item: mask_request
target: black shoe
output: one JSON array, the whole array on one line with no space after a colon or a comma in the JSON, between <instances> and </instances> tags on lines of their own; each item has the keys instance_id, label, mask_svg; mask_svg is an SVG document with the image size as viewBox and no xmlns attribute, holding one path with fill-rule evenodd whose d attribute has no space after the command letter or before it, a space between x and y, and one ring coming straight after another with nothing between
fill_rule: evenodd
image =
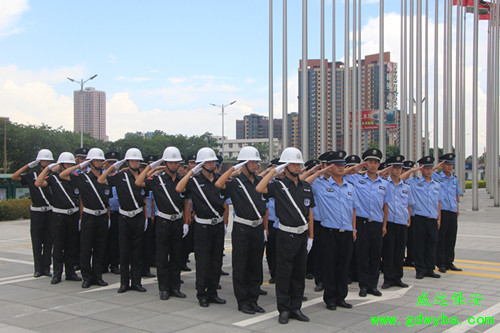
<instances>
[{"instance_id":1,"label":"black shoe","mask_svg":"<svg viewBox=\"0 0 500 333\"><path fill-rule=\"evenodd\" d=\"M82 288L89 288L91 285L91 281L87 280L84 280L82 284Z\"/></svg>"},{"instance_id":2,"label":"black shoe","mask_svg":"<svg viewBox=\"0 0 500 333\"><path fill-rule=\"evenodd\" d=\"M268 294L268 292L262 289L259 289L259 295L264 295L264 296Z\"/></svg>"},{"instance_id":3,"label":"black shoe","mask_svg":"<svg viewBox=\"0 0 500 333\"><path fill-rule=\"evenodd\" d=\"M80 277L76 274L73 274L66 276L66 280L71 281L82 281L82 278Z\"/></svg>"},{"instance_id":4,"label":"black shoe","mask_svg":"<svg viewBox=\"0 0 500 333\"><path fill-rule=\"evenodd\" d=\"M220 275L222 276L226 276L230 274L229 273L224 271L221 269Z\"/></svg>"},{"instance_id":5,"label":"black shoe","mask_svg":"<svg viewBox=\"0 0 500 333\"><path fill-rule=\"evenodd\" d=\"M179 290L172 290L171 292L170 290L170 295L178 298L186 298L186 294L185 294Z\"/></svg>"},{"instance_id":6,"label":"black shoe","mask_svg":"<svg viewBox=\"0 0 500 333\"><path fill-rule=\"evenodd\" d=\"M54 284L59 284L61 282L61 278L56 276L54 276L51 281L51 284L56 285Z\"/></svg>"},{"instance_id":7,"label":"black shoe","mask_svg":"<svg viewBox=\"0 0 500 333\"><path fill-rule=\"evenodd\" d=\"M167 300L169 299L169 295L168 291L160 291L160 299L163 300Z\"/></svg>"},{"instance_id":8,"label":"black shoe","mask_svg":"<svg viewBox=\"0 0 500 333\"><path fill-rule=\"evenodd\" d=\"M371 289L367 289L367 293L371 294L375 296L382 296L382 294L378 289L374 288L369 288Z\"/></svg>"},{"instance_id":9,"label":"black shoe","mask_svg":"<svg viewBox=\"0 0 500 333\"><path fill-rule=\"evenodd\" d=\"M254 311L258 313L265 313L265 310L261 307L255 302L251 302L250 304Z\"/></svg>"},{"instance_id":10,"label":"black shoe","mask_svg":"<svg viewBox=\"0 0 500 333\"><path fill-rule=\"evenodd\" d=\"M48 277L52 277L52 273L51 275L50 271L43 271L41 274Z\"/></svg>"},{"instance_id":11,"label":"black shoe","mask_svg":"<svg viewBox=\"0 0 500 333\"><path fill-rule=\"evenodd\" d=\"M314 278L314 275L311 273L307 273L306 275L306 279L310 279L309 280Z\"/></svg>"},{"instance_id":12,"label":"black shoe","mask_svg":"<svg viewBox=\"0 0 500 333\"><path fill-rule=\"evenodd\" d=\"M209 303L207 299L204 298L199 300L199 305L202 307L208 307L209 305Z\"/></svg>"},{"instance_id":13,"label":"black shoe","mask_svg":"<svg viewBox=\"0 0 500 333\"><path fill-rule=\"evenodd\" d=\"M393 284L389 282L385 281L382 285L381 287L382 289L386 289L390 288Z\"/></svg>"},{"instance_id":14,"label":"black shoe","mask_svg":"<svg viewBox=\"0 0 500 333\"><path fill-rule=\"evenodd\" d=\"M37 271L37 272L34 273L34 277L37 278L41 277L42 275L42 273Z\"/></svg>"},{"instance_id":15,"label":"black shoe","mask_svg":"<svg viewBox=\"0 0 500 333\"><path fill-rule=\"evenodd\" d=\"M80 265L75 265L74 268L75 271L80 271L81 268Z\"/></svg>"},{"instance_id":16,"label":"black shoe","mask_svg":"<svg viewBox=\"0 0 500 333\"><path fill-rule=\"evenodd\" d=\"M143 272L142 277L150 278L153 278L157 276L149 271L144 273Z\"/></svg>"},{"instance_id":17,"label":"black shoe","mask_svg":"<svg viewBox=\"0 0 500 333\"><path fill-rule=\"evenodd\" d=\"M414 263L413 262L409 260L405 260L403 263L403 266L410 267L414 267Z\"/></svg>"},{"instance_id":18,"label":"black shoe","mask_svg":"<svg viewBox=\"0 0 500 333\"><path fill-rule=\"evenodd\" d=\"M425 273L425 276L435 278L440 278L441 276L432 271L428 271L430 272Z\"/></svg>"},{"instance_id":19,"label":"black shoe","mask_svg":"<svg viewBox=\"0 0 500 333\"><path fill-rule=\"evenodd\" d=\"M324 290L323 284L320 282L319 281L318 285L315 286L314 290L315 292L319 292Z\"/></svg>"},{"instance_id":20,"label":"black shoe","mask_svg":"<svg viewBox=\"0 0 500 333\"><path fill-rule=\"evenodd\" d=\"M270 284L275 284L276 282L274 278L271 278L269 281Z\"/></svg>"},{"instance_id":21,"label":"black shoe","mask_svg":"<svg viewBox=\"0 0 500 333\"><path fill-rule=\"evenodd\" d=\"M118 266L116 265L112 265L110 268L111 273L116 274L114 275L118 275L120 274L120 270Z\"/></svg>"},{"instance_id":22,"label":"black shoe","mask_svg":"<svg viewBox=\"0 0 500 333\"><path fill-rule=\"evenodd\" d=\"M451 264L448 268L449 270L454 271L462 271L462 269L457 267L453 264Z\"/></svg>"},{"instance_id":23,"label":"black shoe","mask_svg":"<svg viewBox=\"0 0 500 333\"><path fill-rule=\"evenodd\" d=\"M129 287L126 285L121 285L117 291L119 293L123 293L127 291L128 291Z\"/></svg>"},{"instance_id":24,"label":"black shoe","mask_svg":"<svg viewBox=\"0 0 500 333\"><path fill-rule=\"evenodd\" d=\"M289 311L281 311L279 315L279 320L278 320L280 324L287 324L289 320L290 315Z\"/></svg>"},{"instance_id":25,"label":"black shoe","mask_svg":"<svg viewBox=\"0 0 500 333\"><path fill-rule=\"evenodd\" d=\"M240 306L239 305L238 310L246 314L255 314L255 310L253 308L250 304L244 304Z\"/></svg>"},{"instance_id":26,"label":"black shoe","mask_svg":"<svg viewBox=\"0 0 500 333\"><path fill-rule=\"evenodd\" d=\"M446 273L446 268L443 266L439 267L438 268L439 272L444 273Z\"/></svg>"},{"instance_id":27,"label":"black shoe","mask_svg":"<svg viewBox=\"0 0 500 333\"><path fill-rule=\"evenodd\" d=\"M424 278L424 274L422 273L416 273L416 279L423 279Z\"/></svg>"},{"instance_id":28,"label":"black shoe","mask_svg":"<svg viewBox=\"0 0 500 333\"><path fill-rule=\"evenodd\" d=\"M352 283L352 279L350 278L347 279L347 284L351 284Z\"/></svg>"},{"instance_id":29,"label":"black shoe","mask_svg":"<svg viewBox=\"0 0 500 333\"><path fill-rule=\"evenodd\" d=\"M404 283L400 280L398 281L393 285L403 288L407 288L409 287L408 284Z\"/></svg>"},{"instance_id":30,"label":"black shoe","mask_svg":"<svg viewBox=\"0 0 500 333\"><path fill-rule=\"evenodd\" d=\"M95 282L95 284L102 287L107 286L108 286L108 283L104 281L101 279L97 279Z\"/></svg>"},{"instance_id":31,"label":"black shoe","mask_svg":"<svg viewBox=\"0 0 500 333\"><path fill-rule=\"evenodd\" d=\"M212 297L208 298L208 302L210 303L219 304L226 304L226 300L223 299L217 296Z\"/></svg>"},{"instance_id":32,"label":"black shoe","mask_svg":"<svg viewBox=\"0 0 500 333\"><path fill-rule=\"evenodd\" d=\"M362 297L366 297L367 295L367 289L365 288L361 288L359 292L359 296Z\"/></svg>"},{"instance_id":33,"label":"black shoe","mask_svg":"<svg viewBox=\"0 0 500 333\"><path fill-rule=\"evenodd\" d=\"M337 306L335 303L330 303L326 305L326 308L329 310L336 310Z\"/></svg>"},{"instance_id":34,"label":"black shoe","mask_svg":"<svg viewBox=\"0 0 500 333\"><path fill-rule=\"evenodd\" d=\"M218 283L217 289L220 290L222 289L221 285L219 284Z\"/></svg>"},{"instance_id":35,"label":"black shoe","mask_svg":"<svg viewBox=\"0 0 500 333\"><path fill-rule=\"evenodd\" d=\"M343 308L347 308L349 309L353 307L353 305L348 303L344 300L339 300L341 301L337 301L336 305Z\"/></svg>"},{"instance_id":36,"label":"black shoe","mask_svg":"<svg viewBox=\"0 0 500 333\"><path fill-rule=\"evenodd\" d=\"M147 290L140 284L132 286L131 287L130 289L133 290L140 292L146 292Z\"/></svg>"},{"instance_id":37,"label":"black shoe","mask_svg":"<svg viewBox=\"0 0 500 333\"><path fill-rule=\"evenodd\" d=\"M185 282L181 279L180 282L182 284Z\"/></svg>"},{"instance_id":38,"label":"black shoe","mask_svg":"<svg viewBox=\"0 0 500 333\"><path fill-rule=\"evenodd\" d=\"M309 322L310 320L309 318L302 313L300 309L298 309L290 312L290 318L295 319L299 321L305 322Z\"/></svg>"},{"instance_id":39,"label":"black shoe","mask_svg":"<svg viewBox=\"0 0 500 333\"><path fill-rule=\"evenodd\" d=\"M308 300L307 296L302 296L302 301L307 301Z\"/></svg>"},{"instance_id":40,"label":"black shoe","mask_svg":"<svg viewBox=\"0 0 500 333\"><path fill-rule=\"evenodd\" d=\"M190 269L185 263L182 267L181 265L181 271L191 271L191 267Z\"/></svg>"}]
</instances>

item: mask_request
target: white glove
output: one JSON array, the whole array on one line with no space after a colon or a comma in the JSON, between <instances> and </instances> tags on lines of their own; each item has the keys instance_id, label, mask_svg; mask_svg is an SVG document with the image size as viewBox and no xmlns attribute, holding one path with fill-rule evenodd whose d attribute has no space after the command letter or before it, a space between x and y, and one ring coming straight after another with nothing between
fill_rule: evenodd
<instances>
[{"instance_id":1,"label":"white glove","mask_svg":"<svg viewBox=\"0 0 500 333\"><path fill-rule=\"evenodd\" d=\"M111 225L111 221L109 218L108 220L108 228L109 230Z\"/></svg>"},{"instance_id":2,"label":"white glove","mask_svg":"<svg viewBox=\"0 0 500 333\"><path fill-rule=\"evenodd\" d=\"M48 166L49 170L52 170L55 166L59 165L57 163L53 163Z\"/></svg>"},{"instance_id":3,"label":"white glove","mask_svg":"<svg viewBox=\"0 0 500 333\"><path fill-rule=\"evenodd\" d=\"M113 167L116 169L114 170L119 170L121 166L125 163L125 159L118 161L113 164Z\"/></svg>"},{"instance_id":4,"label":"white glove","mask_svg":"<svg viewBox=\"0 0 500 333\"><path fill-rule=\"evenodd\" d=\"M36 161L33 161L28 164L29 168L33 168L37 166L40 162L39 160L34 160Z\"/></svg>"},{"instance_id":5,"label":"white glove","mask_svg":"<svg viewBox=\"0 0 500 333\"><path fill-rule=\"evenodd\" d=\"M183 233L182 238L185 238L187 235L189 231L189 225L187 224L183 224Z\"/></svg>"},{"instance_id":6,"label":"white glove","mask_svg":"<svg viewBox=\"0 0 500 333\"><path fill-rule=\"evenodd\" d=\"M148 226L148 220L146 217L144 227L144 231L146 231Z\"/></svg>"},{"instance_id":7,"label":"white glove","mask_svg":"<svg viewBox=\"0 0 500 333\"><path fill-rule=\"evenodd\" d=\"M78 231L81 231L81 219L79 219L78 224Z\"/></svg>"},{"instance_id":8,"label":"white glove","mask_svg":"<svg viewBox=\"0 0 500 333\"><path fill-rule=\"evenodd\" d=\"M234 166L234 170L236 171L238 170L245 165L248 161L247 159L246 161L239 163Z\"/></svg>"},{"instance_id":9,"label":"white glove","mask_svg":"<svg viewBox=\"0 0 500 333\"><path fill-rule=\"evenodd\" d=\"M264 242L267 242L268 240L267 232L268 231L264 230Z\"/></svg>"},{"instance_id":10,"label":"white glove","mask_svg":"<svg viewBox=\"0 0 500 333\"><path fill-rule=\"evenodd\" d=\"M81 163L80 162L80 166L79 164L80 169L84 169L85 168L90 164L91 160L92 159L88 160L87 160Z\"/></svg>"},{"instance_id":11,"label":"white glove","mask_svg":"<svg viewBox=\"0 0 500 333\"><path fill-rule=\"evenodd\" d=\"M193 174L197 174L200 170L201 171L202 168L205 162L202 162L198 164L192 169Z\"/></svg>"},{"instance_id":12,"label":"white glove","mask_svg":"<svg viewBox=\"0 0 500 333\"><path fill-rule=\"evenodd\" d=\"M307 243L307 253L309 253L311 249L313 244L313 240L312 238L308 238Z\"/></svg>"},{"instance_id":13,"label":"white glove","mask_svg":"<svg viewBox=\"0 0 500 333\"><path fill-rule=\"evenodd\" d=\"M163 161L163 159L160 159L150 164L152 170L153 169L154 169L161 165L161 164Z\"/></svg>"},{"instance_id":14,"label":"white glove","mask_svg":"<svg viewBox=\"0 0 500 333\"><path fill-rule=\"evenodd\" d=\"M282 170L288 166L289 162L286 163L278 166L277 166L275 170L276 170L276 174L279 174Z\"/></svg>"}]
</instances>

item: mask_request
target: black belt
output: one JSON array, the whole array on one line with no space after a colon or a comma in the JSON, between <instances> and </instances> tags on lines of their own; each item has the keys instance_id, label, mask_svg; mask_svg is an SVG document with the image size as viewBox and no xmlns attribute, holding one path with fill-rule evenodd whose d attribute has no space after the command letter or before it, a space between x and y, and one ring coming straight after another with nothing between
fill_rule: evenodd
<instances>
[{"instance_id":1,"label":"black belt","mask_svg":"<svg viewBox=\"0 0 500 333\"><path fill-rule=\"evenodd\" d=\"M356 217L357 221L359 220L360 222L367 223L377 222L378 223L383 223L378 221L377 221L363 217L358 216Z\"/></svg>"},{"instance_id":2,"label":"black belt","mask_svg":"<svg viewBox=\"0 0 500 333\"><path fill-rule=\"evenodd\" d=\"M424 216L416 214L415 216L416 216L423 219L430 220L437 220L437 218L429 217Z\"/></svg>"},{"instance_id":3,"label":"black belt","mask_svg":"<svg viewBox=\"0 0 500 333\"><path fill-rule=\"evenodd\" d=\"M323 227L325 229L330 232L344 233L345 232L352 232L352 230L339 229L335 228Z\"/></svg>"}]
</instances>

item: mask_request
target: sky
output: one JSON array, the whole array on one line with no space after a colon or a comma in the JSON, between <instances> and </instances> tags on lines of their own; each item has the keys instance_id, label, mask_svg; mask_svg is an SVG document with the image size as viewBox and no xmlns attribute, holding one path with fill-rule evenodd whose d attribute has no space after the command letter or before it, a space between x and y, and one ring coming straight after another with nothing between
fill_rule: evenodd
<instances>
[{"instance_id":1,"label":"sky","mask_svg":"<svg viewBox=\"0 0 500 333\"><path fill-rule=\"evenodd\" d=\"M73 90L79 89L79 85L69 81L67 77L79 80L99 75L85 85L106 92L107 108L107 133L111 141L122 138L126 132L161 130L169 134L199 135L208 132L221 135L222 119L220 109L210 105L237 102L225 109L224 135L235 139L235 121L250 113L268 114L269 88L269 0L251 0L128 1L0 0L0 115L18 123L39 125L43 124L73 130ZM288 112L297 111L298 80L297 71L302 52L302 0L288 1ZM282 0L273 0L273 63L274 67L273 102L275 115L280 118L282 106ZM379 2L375 0L362 0L362 55L378 53ZM385 50L391 52L391 60L400 63L400 0L385 0ZM308 58L320 58L320 0L308 0ZM486 23L480 22L480 56L479 133L485 133L486 79ZM336 60L344 58L344 1L336 1ZM332 0L325 0L326 58L332 60ZM434 2L430 0L429 37L429 76L433 77L433 62ZM467 76L472 79L472 17L467 28L470 55L467 59ZM471 119L472 87L470 83L468 90L467 119ZM432 120L433 85L430 81L429 111ZM484 150L485 134L479 136L479 151ZM471 143L467 142L466 154L471 154ZM439 22L442 35L442 16ZM438 11L443 14L442 3ZM471 121L467 121L469 134ZM443 50L440 42L440 59Z\"/></svg>"}]
</instances>

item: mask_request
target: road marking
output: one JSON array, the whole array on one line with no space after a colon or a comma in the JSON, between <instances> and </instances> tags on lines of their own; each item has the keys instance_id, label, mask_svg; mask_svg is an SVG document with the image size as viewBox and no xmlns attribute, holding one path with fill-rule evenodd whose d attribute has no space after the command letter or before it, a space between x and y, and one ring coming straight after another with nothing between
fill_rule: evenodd
<instances>
[{"instance_id":1,"label":"road marking","mask_svg":"<svg viewBox=\"0 0 500 333\"><path fill-rule=\"evenodd\" d=\"M38 279L42 279L47 278L46 276L38 277L40 278L35 278L33 276L26 278L22 278L14 280L4 281L5 282L0 282L0 286L3 285L12 284L20 282L28 281Z\"/></svg>"},{"instance_id":2,"label":"road marking","mask_svg":"<svg viewBox=\"0 0 500 333\"><path fill-rule=\"evenodd\" d=\"M500 274L491 274L475 272L463 271L453 271L447 270L446 274L458 275L469 276L482 277L489 278L500 279ZM404 269L409 270L414 270L414 268L412 267L403 267ZM439 270L435 270L436 273L439 273Z\"/></svg>"},{"instance_id":3,"label":"road marking","mask_svg":"<svg viewBox=\"0 0 500 333\"><path fill-rule=\"evenodd\" d=\"M498 236L481 235L471 235L459 234L458 236L462 237L466 237L483 238L488 238L499 239L500 237Z\"/></svg>"},{"instance_id":4,"label":"road marking","mask_svg":"<svg viewBox=\"0 0 500 333\"><path fill-rule=\"evenodd\" d=\"M466 320L444 331L444 333L458 333L465 332L474 327L478 325L477 323L473 324L471 324ZM475 315L470 317L475 317L476 320L480 317L492 317L500 313L500 302ZM497 332L499 331L493 330L493 332Z\"/></svg>"},{"instance_id":5,"label":"road marking","mask_svg":"<svg viewBox=\"0 0 500 333\"><path fill-rule=\"evenodd\" d=\"M464 263L479 264L495 266L500 266L500 263L494 262L477 261L473 260L460 259L456 259L455 262Z\"/></svg>"},{"instance_id":6,"label":"road marking","mask_svg":"<svg viewBox=\"0 0 500 333\"><path fill-rule=\"evenodd\" d=\"M485 271L500 272L500 268L496 268L480 266L464 265L460 265L459 268L470 269L481 270ZM446 271L449 272L449 270Z\"/></svg>"},{"instance_id":7,"label":"road marking","mask_svg":"<svg viewBox=\"0 0 500 333\"><path fill-rule=\"evenodd\" d=\"M0 261L4 261L18 263L22 264L33 265L33 262L21 260L12 259L0 257Z\"/></svg>"},{"instance_id":8,"label":"road marking","mask_svg":"<svg viewBox=\"0 0 500 333\"><path fill-rule=\"evenodd\" d=\"M16 279L20 278L29 277L33 275L31 274L23 274L25 275L12 276L8 277L0 278L0 282L1 281Z\"/></svg>"}]
</instances>

